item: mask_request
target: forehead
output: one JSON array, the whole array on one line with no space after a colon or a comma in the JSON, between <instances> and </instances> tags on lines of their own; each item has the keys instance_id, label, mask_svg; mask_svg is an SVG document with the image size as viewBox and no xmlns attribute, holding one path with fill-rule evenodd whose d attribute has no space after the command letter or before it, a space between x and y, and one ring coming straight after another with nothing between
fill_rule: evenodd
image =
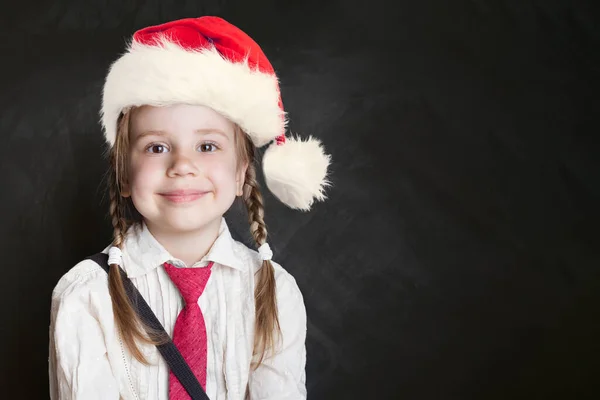
<instances>
[{"instance_id":1,"label":"forehead","mask_svg":"<svg viewBox=\"0 0 600 400\"><path fill-rule=\"evenodd\" d=\"M226 134L229 138L233 138L234 132L234 124L229 120L219 113L210 108L205 106L196 105L176 104L178 105L160 106L143 106L135 109L131 114L130 127L130 134L137 136L142 133L149 131L162 131L172 135L192 133L198 130L216 130Z\"/></svg>"}]
</instances>

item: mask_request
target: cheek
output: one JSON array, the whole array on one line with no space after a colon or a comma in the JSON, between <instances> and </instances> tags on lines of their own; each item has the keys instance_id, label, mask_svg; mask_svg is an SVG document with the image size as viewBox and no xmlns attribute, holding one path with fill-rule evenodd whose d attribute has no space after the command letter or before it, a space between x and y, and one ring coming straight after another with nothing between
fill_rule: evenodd
<instances>
[{"instance_id":1,"label":"cheek","mask_svg":"<svg viewBox=\"0 0 600 400\"><path fill-rule=\"evenodd\" d=\"M131 176L132 192L143 193L151 189L156 186L156 182L162 175L164 170L161 164L157 162L149 162L148 161L141 163L133 163L131 170Z\"/></svg>"},{"instance_id":2,"label":"cheek","mask_svg":"<svg viewBox=\"0 0 600 400\"><path fill-rule=\"evenodd\" d=\"M208 174L213 182L215 184L221 187L221 189L228 188L235 188L236 180L236 172L235 163L228 160L226 161L222 160L206 166Z\"/></svg>"}]
</instances>

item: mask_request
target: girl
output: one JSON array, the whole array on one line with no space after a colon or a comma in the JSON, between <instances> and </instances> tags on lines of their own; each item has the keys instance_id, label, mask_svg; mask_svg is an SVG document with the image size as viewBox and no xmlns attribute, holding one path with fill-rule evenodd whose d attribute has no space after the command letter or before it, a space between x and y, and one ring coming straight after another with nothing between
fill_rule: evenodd
<instances>
[{"instance_id":1,"label":"girl","mask_svg":"<svg viewBox=\"0 0 600 400\"><path fill-rule=\"evenodd\" d=\"M49 370L51 399L185 399L189 397L156 348L165 338L147 334L125 292L118 268L122 268L165 328L210 399L305 399L305 357L306 317L303 297L293 277L271 258L260 190L256 177L255 161L256 149L272 142L262 158L266 185L284 203L294 209L309 211L314 200L323 200L330 160L317 139L303 141L285 136L286 123L276 74L260 47L242 31L216 16L179 20L137 31L126 51L110 68L103 91L102 124L110 152L110 212L115 240L103 252L109 255L109 274L92 260L84 260L63 275L52 293ZM257 252L232 239L223 215L239 196L246 206Z\"/></svg>"}]
</instances>

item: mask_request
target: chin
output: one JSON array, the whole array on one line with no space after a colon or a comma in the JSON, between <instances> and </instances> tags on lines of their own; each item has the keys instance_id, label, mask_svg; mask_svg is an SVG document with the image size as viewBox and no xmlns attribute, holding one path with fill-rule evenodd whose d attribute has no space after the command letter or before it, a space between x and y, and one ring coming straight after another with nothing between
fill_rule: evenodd
<instances>
[{"instance_id":1,"label":"chin","mask_svg":"<svg viewBox=\"0 0 600 400\"><path fill-rule=\"evenodd\" d=\"M162 226L169 230L179 232L189 232L198 230L209 224L214 221L218 217L208 216L197 216L193 217L187 216L178 216L176 217L171 216L167 217L163 217L158 221L157 225Z\"/></svg>"},{"instance_id":2,"label":"chin","mask_svg":"<svg viewBox=\"0 0 600 400\"><path fill-rule=\"evenodd\" d=\"M213 223L220 224L223 213L218 210L209 210L205 209L191 210L172 210L163 213L154 220L154 225L163 227L167 230L178 232L189 232L198 230Z\"/></svg>"}]
</instances>

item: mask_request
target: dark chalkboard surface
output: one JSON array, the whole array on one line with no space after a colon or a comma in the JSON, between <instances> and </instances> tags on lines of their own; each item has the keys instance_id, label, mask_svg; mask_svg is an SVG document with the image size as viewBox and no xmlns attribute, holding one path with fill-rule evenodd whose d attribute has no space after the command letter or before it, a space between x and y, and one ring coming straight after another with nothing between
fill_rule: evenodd
<instances>
[{"instance_id":1,"label":"dark chalkboard surface","mask_svg":"<svg viewBox=\"0 0 600 400\"><path fill-rule=\"evenodd\" d=\"M13 398L48 398L48 335L50 294L59 277L84 257L100 250L112 239L104 181L106 163L99 121L100 94L105 73L134 29L177 18L214 14L224 17L251 34L261 44L281 78L283 100L290 115L290 131L321 138L334 160L329 199L307 214L287 209L266 192L266 218L275 259L294 275L304 295L309 319L307 377L309 399L579 399L600 397L600 253L599 249L600 161L597 142L600 105L600 3L593 1L521 0L331 1L93 1L59 0L3 4L0 42L3 50L0 84L1 173L0 178L2 265L2 389ZM250 244L247 224L239 206L226 215L236 238Z\"/></svg>"}]
</instances>

